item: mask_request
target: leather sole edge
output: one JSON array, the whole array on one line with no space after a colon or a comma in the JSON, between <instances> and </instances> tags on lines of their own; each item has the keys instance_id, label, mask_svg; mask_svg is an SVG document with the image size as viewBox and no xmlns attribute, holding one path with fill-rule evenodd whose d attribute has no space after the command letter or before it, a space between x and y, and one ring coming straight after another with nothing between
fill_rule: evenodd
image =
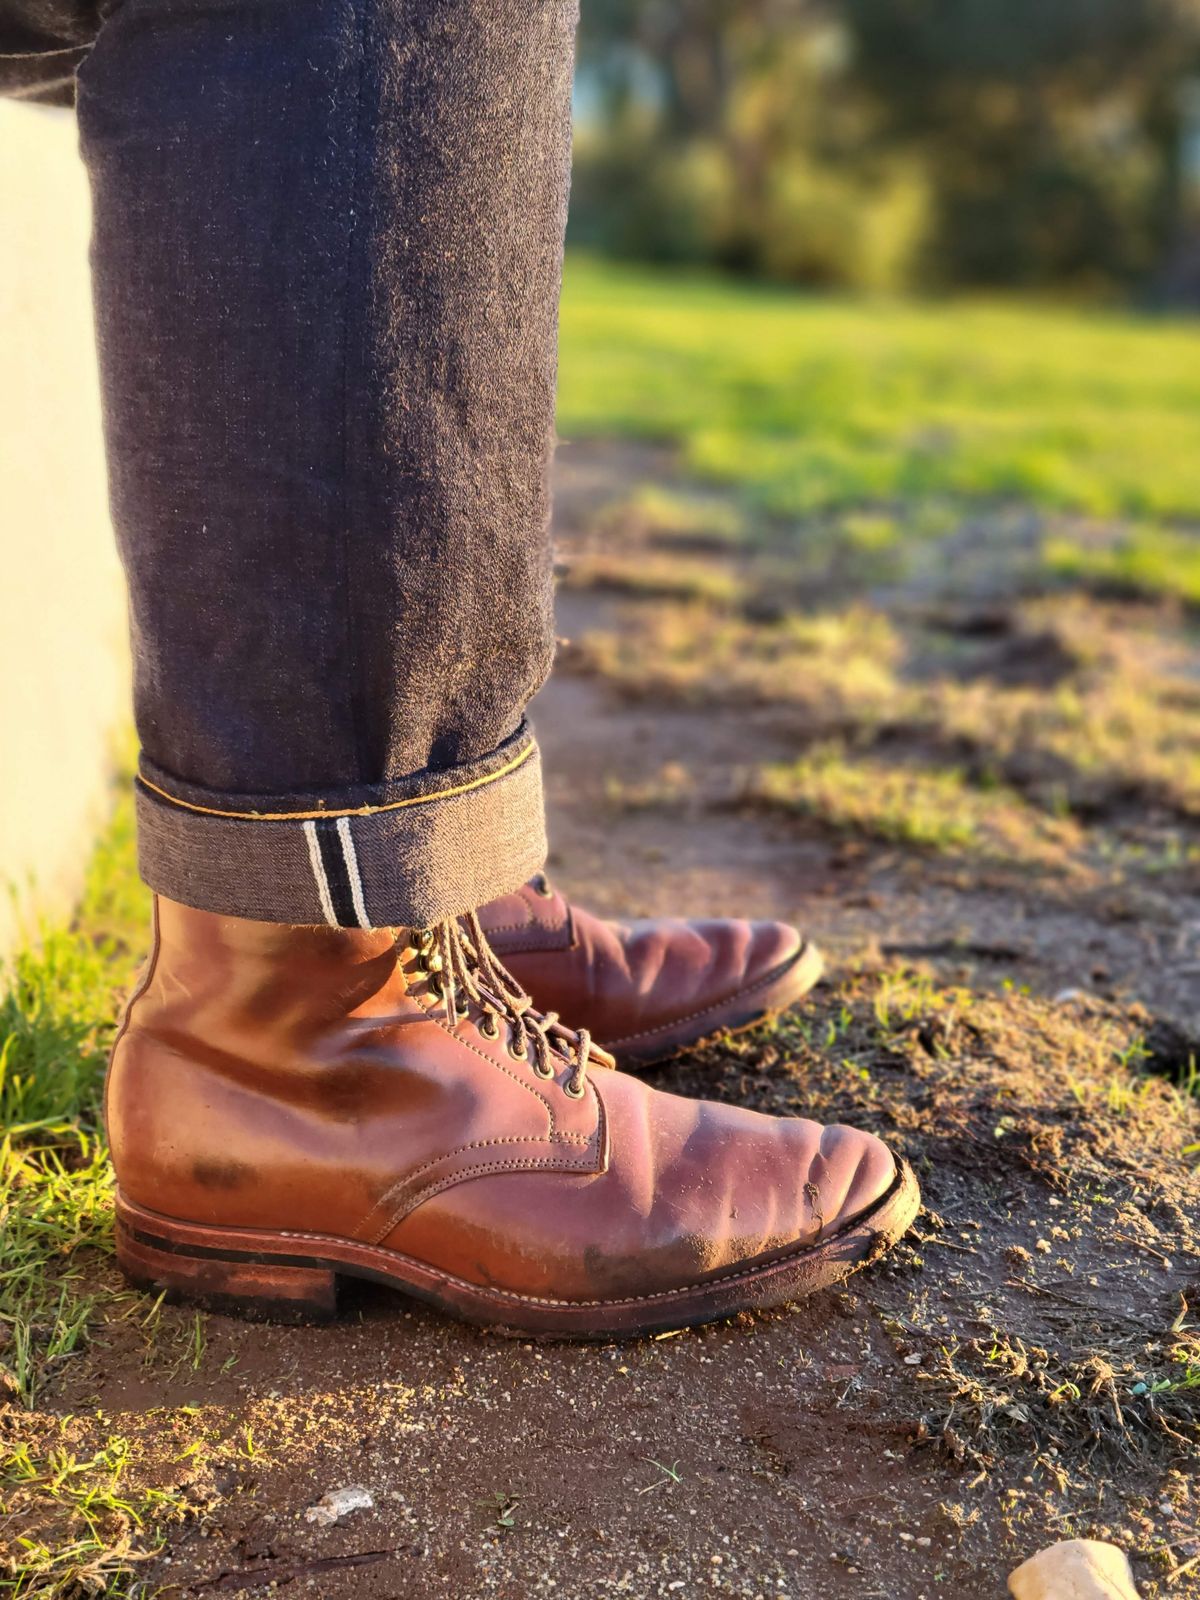
<instances>
[{"instance_id":1,"label":"leather sole edge","mask_svg":"<svg viewBox=\"0 0 1200 1600\"><path fill-rule=\"evenodd\" d=\"M329 1236L237 1228L220 1229L179 1221L145 1209L117 1194L117 1257L125 1273L136 1285L223 1311L270 1320L324 1320L336 1314L338 1277L355 1277L375 1281L430 1304L460 1320L513 1335L586 1340L645 1335L790 1303L833 1285L883 1255L907 1230L921 1205L917 1182L908 1164L898 1160L896 1176L888 1191L844 1228L814 1244L693 1285L636 1298L579 1302L526 1296L469 1282L394 1251Z\"/></svg>"}]
</instances>

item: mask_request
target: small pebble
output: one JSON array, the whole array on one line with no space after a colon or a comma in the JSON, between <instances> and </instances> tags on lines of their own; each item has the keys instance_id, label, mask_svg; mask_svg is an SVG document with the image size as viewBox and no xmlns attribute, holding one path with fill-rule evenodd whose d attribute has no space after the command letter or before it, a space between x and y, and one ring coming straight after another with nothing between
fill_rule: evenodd
<instances>
[{"instance_id":1,"label":"small pebble","mask_svg":"<svg viewBox=\"0 0 1200 1600\"><path fill-rule=\"evenodd\" d=\"M369 1510L374 1508L374 1501L370 1491L358 1484L338 1489L327 1491L318 1502L308 1507L304 1513L305 1521L322 1526L330 1526L357 1510Z\"/></svg>"}]
</instances>

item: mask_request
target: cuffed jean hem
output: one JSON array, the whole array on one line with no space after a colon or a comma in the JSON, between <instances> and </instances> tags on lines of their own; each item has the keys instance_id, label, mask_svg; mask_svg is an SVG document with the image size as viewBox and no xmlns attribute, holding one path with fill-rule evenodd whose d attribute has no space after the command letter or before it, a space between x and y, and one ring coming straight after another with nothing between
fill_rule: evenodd
<instances>
[{"instance_id":1,"label":"cuffed jean hem","mask_svg":"<svg viewBox=\"0 0 1200 1600\"><path fill-rule=\"evenodd\" d=\"M226 915L287 924L356 927L423 927L464 913L516 888L544 864L546 848L540 758L531 730L524 726L513 739L479 762L384 785L277 797L219 794L179 782L143 758L136 782L139 866L150 888L185 905Z\"/></svg>"}]
</instances>

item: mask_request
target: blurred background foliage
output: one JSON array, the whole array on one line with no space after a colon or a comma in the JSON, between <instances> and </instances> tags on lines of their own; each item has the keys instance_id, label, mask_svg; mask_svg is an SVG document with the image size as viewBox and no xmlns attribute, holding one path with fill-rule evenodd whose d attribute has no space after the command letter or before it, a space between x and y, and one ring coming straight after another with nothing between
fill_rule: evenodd
<instances>
[{"instance_id":1,"label":"blurred background foliage","mask_svg":"<svg viewBox=\"0 0 1200 1600\"><path fill-rule=\"evenodd\" d=\"M1200 303L1200 0L586 0L580 36L573 242L610 254L645 260L700 263L789 283L890 292L983 286Z\"/></svg>"}]
</instances>

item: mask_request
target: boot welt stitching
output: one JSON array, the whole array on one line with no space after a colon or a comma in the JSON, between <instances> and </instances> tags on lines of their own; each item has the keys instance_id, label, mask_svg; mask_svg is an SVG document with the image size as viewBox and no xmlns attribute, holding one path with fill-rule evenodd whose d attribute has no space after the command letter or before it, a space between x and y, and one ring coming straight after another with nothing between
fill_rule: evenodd
<instances>
[{"instance_id":1,"label":"boot welt stitching","mask_svg":"<svg viewBox=\"0 0 1200 1600\"><path fill-rule=\"evenodd\" d=\"M458 1285L472 1292L517 1303L569 1309L609 1308L671 1299L700 1289L729 1285L761 1275L763 1271L786 1265L820 1249L864 1223L895 1195L905 1180L908 1167L897 1164L896 1175L888 1190L869 1207L824 1239L816 1239L757 1267L741 1268L672 1289L616 1299L583 1301L558 1299L477 1285L423 1262L416 1262L423 1271L449 1285ZM279 1230L278 1238L317 1244L341 1244L359 1242L316 1233ZM340 1265L336 1260L323 1263L337 1271ZM401 1256L402 1252L383 1251L383 1254Z\"/></svg>"}]
</instances>

